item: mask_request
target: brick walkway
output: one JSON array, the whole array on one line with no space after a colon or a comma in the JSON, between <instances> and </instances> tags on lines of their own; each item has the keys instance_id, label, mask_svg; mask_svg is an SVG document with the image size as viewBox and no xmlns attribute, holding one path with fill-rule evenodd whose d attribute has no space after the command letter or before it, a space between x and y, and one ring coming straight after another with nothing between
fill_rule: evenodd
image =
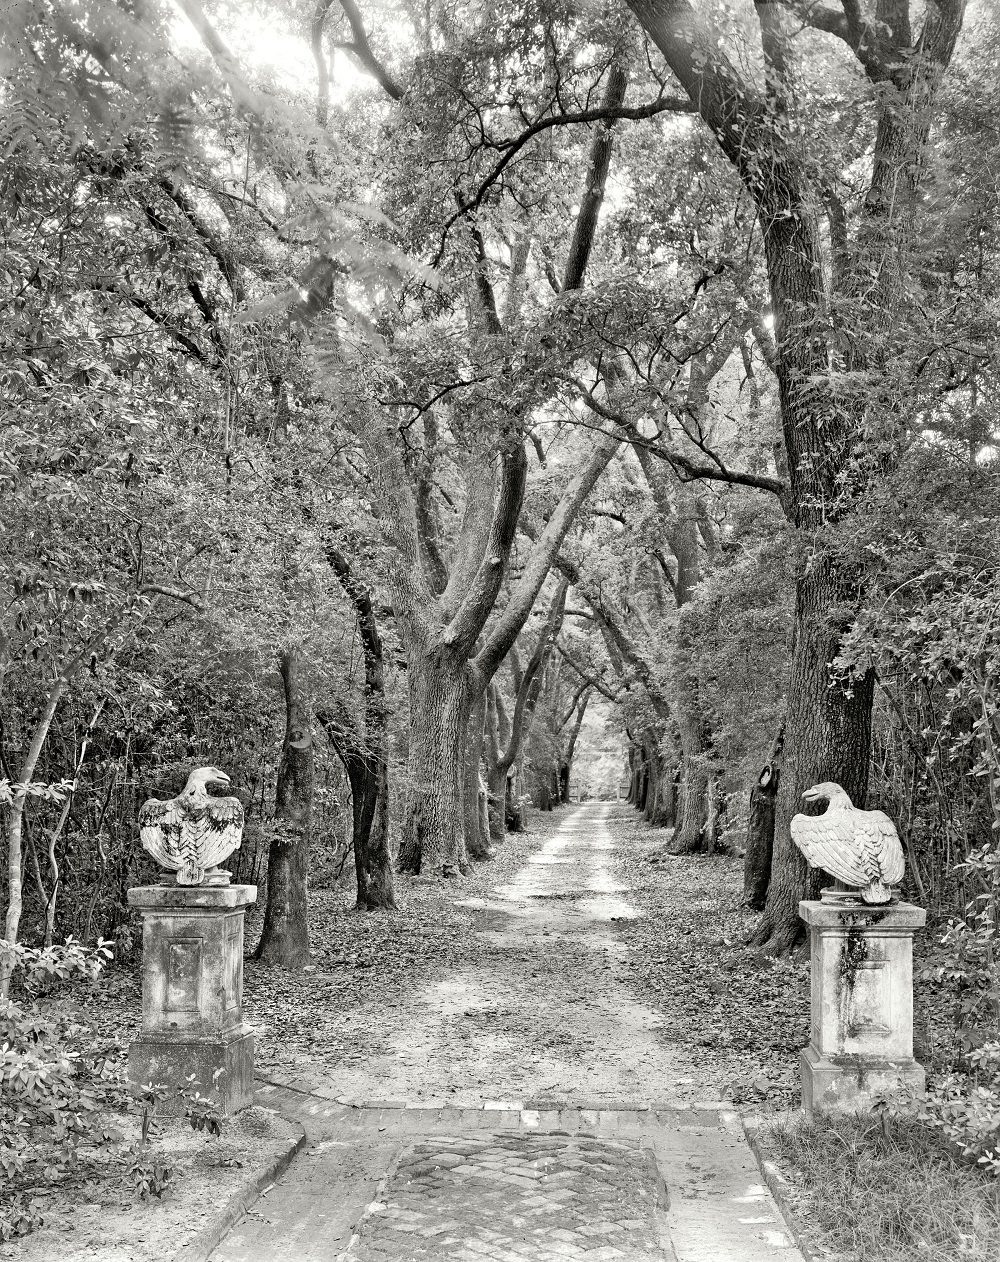
<instances>
[{"instance_id":1,"label":"brick walkway","mask_svg":"<svg viewBox=\"0 0 1000 1262\"><path fill-rule=\"evenodd\" d=\"M666 1207L654 1158L637 1140L616 1141L587 1136L518 1134L435 1136L405 1149L380 1198L369 1207L347 1256L350 1262L384 1262L403 1258L509 1262L564 1262L569 1258L605 1262L615 1259L667 1259L654 1216Z\"/></svg>"},{"instance_id":2,"label":"brick walkway","mask_svg":"<svg viewBox=\"0 0 1000 1262\"><path fill-rule=\"evenodd\" d=\"M258 1101L304 1123L311 1146L212 1255L212 1262L407 1262L436 1258L544 1262L548 1259L618 1259L625 1262L801 1262L734 1116L709 1109L657 1107L611 1109L556 1107L418 1108L343 1105L329 1098L332 1086L309 1092L265 1084Z\"/></svg>"}]
</instances>

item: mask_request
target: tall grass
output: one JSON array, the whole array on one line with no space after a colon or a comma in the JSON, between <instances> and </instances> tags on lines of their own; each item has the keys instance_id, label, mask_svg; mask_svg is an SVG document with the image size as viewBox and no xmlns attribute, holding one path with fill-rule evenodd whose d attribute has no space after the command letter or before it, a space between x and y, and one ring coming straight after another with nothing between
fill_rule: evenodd
<instances>
[{"instance_id":1,"label":"tall grass","mask_svg":"<svg viewBox=\"0 0 1000 1262\"><path fill-rule=\"evenodd\" d=\"M996 1262L1000 1259L1000 1184L960 1158L942 1137L913 1122L886 1117L818 1116L814 1122L802 1120L761 1133L764 1146L791 1181L800 1226L827 1252L853 1262Z\"/></svg>"}]
</instances>

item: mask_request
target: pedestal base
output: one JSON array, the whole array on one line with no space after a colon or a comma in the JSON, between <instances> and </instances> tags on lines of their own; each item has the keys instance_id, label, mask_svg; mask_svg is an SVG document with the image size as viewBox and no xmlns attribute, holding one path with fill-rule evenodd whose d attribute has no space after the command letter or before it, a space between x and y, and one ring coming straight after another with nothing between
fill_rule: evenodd
<instances>
[{"instance_id":1,"label":"pedestal base","mask_svg":"<svg viewBox=\"0 0 1000 1262\"><path fill-rule=\"evenodd\" d=\"M811 1117L815 1109L831 1112L862 1112L868 1110L877 1097L903 1090L919 1095L923 1094L925 1087L925 1070L915 1060L885 1061L853 1056L822 1058L811 1046L800 1051L800 1071L802 1087L802 1105L806 1115Z\"/></svg>"},{"instance_id":2,"label":"pedestal base","mask_svg":"<svg viewBox=\"0 0 1000 1262\"><path fill-rule=\"evenodd\" d=\"M810 928L811 970L811 1034L809 1047L801 1053L802 1100L807 1115L815 1109L865 1112L879 1096L905 1088L917 1094L924 1092L924 1070L913 1058L912 1029L912 940L915 930L925 924L925 910L903 902L871 906L844 897L839 901L801 901L800 914Z\"/></svg>"},{"instance_id":3,"label":"pedestal base","mask_svg":"<svg viewBox=\"0 0 1000 1262\"><path fill-rule=\"evenodd\" d=\"M253 1103L254 1089L254 1033L248 1026L240 1031L231 1031L220 1037L193 1037L183 1040L160 1040L154 1035L142 1034L129 1047L129 1081L135 1085L162 1084L168 1088L167 1098L157 1105L157 1114L164 1116L183 1116L188 1103L178 1095L178 1089L193 1086L203 1095L218 1101L223 1116L230 1116ZM195 1074L196 1084L188 1084L190 1074Z\"/></svg>"},{"instance_id":4,"label":"pedestal base","mask_svg":"<svg viewBox=\"0 0 1000 1262\"><path fill-rule=\"evenodd\" d=\"M187 1104L176 1094L193 1074L200 1094L214 1100L225 1117L253 1103L253 1034L242 1018L243 923L245 910L256 898L256 887L221 885L187 887L172 885L132 888L128 899L143 918L143 1031L130 1048L129 1079L133 1087L163 1083L168 1089L168 1098L157 1107L165 1115L182 1115Z\"/></svg>"}]
</instances>

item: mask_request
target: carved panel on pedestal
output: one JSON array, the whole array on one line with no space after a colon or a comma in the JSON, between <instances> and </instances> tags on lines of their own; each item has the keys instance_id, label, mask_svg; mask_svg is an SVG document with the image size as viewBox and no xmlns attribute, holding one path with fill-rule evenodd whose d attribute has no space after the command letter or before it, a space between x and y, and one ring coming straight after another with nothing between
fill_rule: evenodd
<instances>
[{"instance_id":1,"label":"carved panel on pedestal","mask_svg":"<svg viewBox=\"0 0 1000 1262\"><path fill-rule=\"evenodd\" d=\"M850 988L846 984L842 996L844 1015L843 1025L845 1038L850 1039L862 1036L887 1037L892 1034L890 1020L892 1008L889 981L889 971L884 960L871 960L856 965Z\"/></svg>"},{"instance_id":2,"label":"carved panel on pedestal","mask_svg":"<svg viewBox=\"0 0 1000 1262\"><path fill-rule=\"evenodd\" d=\"M202 938L175 939L168 944L165 1010L179 1012L196 1012L199 1008L199 998L202 952Z\"/></svg>"}]
</instances>

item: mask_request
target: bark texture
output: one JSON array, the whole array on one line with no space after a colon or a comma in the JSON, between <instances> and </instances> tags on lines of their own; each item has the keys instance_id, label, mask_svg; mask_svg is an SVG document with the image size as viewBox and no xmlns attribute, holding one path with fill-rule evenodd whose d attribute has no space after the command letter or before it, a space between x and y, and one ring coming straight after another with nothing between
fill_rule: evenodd
<instances>
[{"instance_id":1,"label":"bark texture","mask_svg":"<svg viewBox=\"0 0 1000 1262\"><path fill-rule=\"evenodd\" d=\"M406 816L399 860L400 870L416 874L426 870L456 877L465 865L460 774L463 765L470 709L471 685L465 664L455 662L450 654L435 651L421 659L412 659L408 671L409 706L413 721L410 732Z\"/></svg>"},{"instance_id":2,"label":"bark texture","mask_svg":"<svg viewBox=\"0 0 1000 1262\"><path fill-rule=\"evenodd\" d=\"M356 906L362 910L391 909L396 906L388 827L388 719L385 699L383 646L369 590L354 572L345 555L333 545L327 546L327 558L337 578L354 607L364 656L365 680L362 728L345 716L323 715L322 722L347 773L352 795L352 839L356 877Z\"/></svg>"},{"instance_id":3,"label":"bark texture","mask_svg":"<svg viewBox=\"0 0 1000 1262\"><path fill-rule=\"evenodd\" d=\"M285 698L286 726L278 772L275 805L276 828L270 844L267 872L267 896L262 934L254 956L263 963L296 969L309 963L308 910L308 876L314 767L314 748L311 730L311 716L301 651L293 646L280 654L279 667Z\"/></svg>"}]
</instances>

